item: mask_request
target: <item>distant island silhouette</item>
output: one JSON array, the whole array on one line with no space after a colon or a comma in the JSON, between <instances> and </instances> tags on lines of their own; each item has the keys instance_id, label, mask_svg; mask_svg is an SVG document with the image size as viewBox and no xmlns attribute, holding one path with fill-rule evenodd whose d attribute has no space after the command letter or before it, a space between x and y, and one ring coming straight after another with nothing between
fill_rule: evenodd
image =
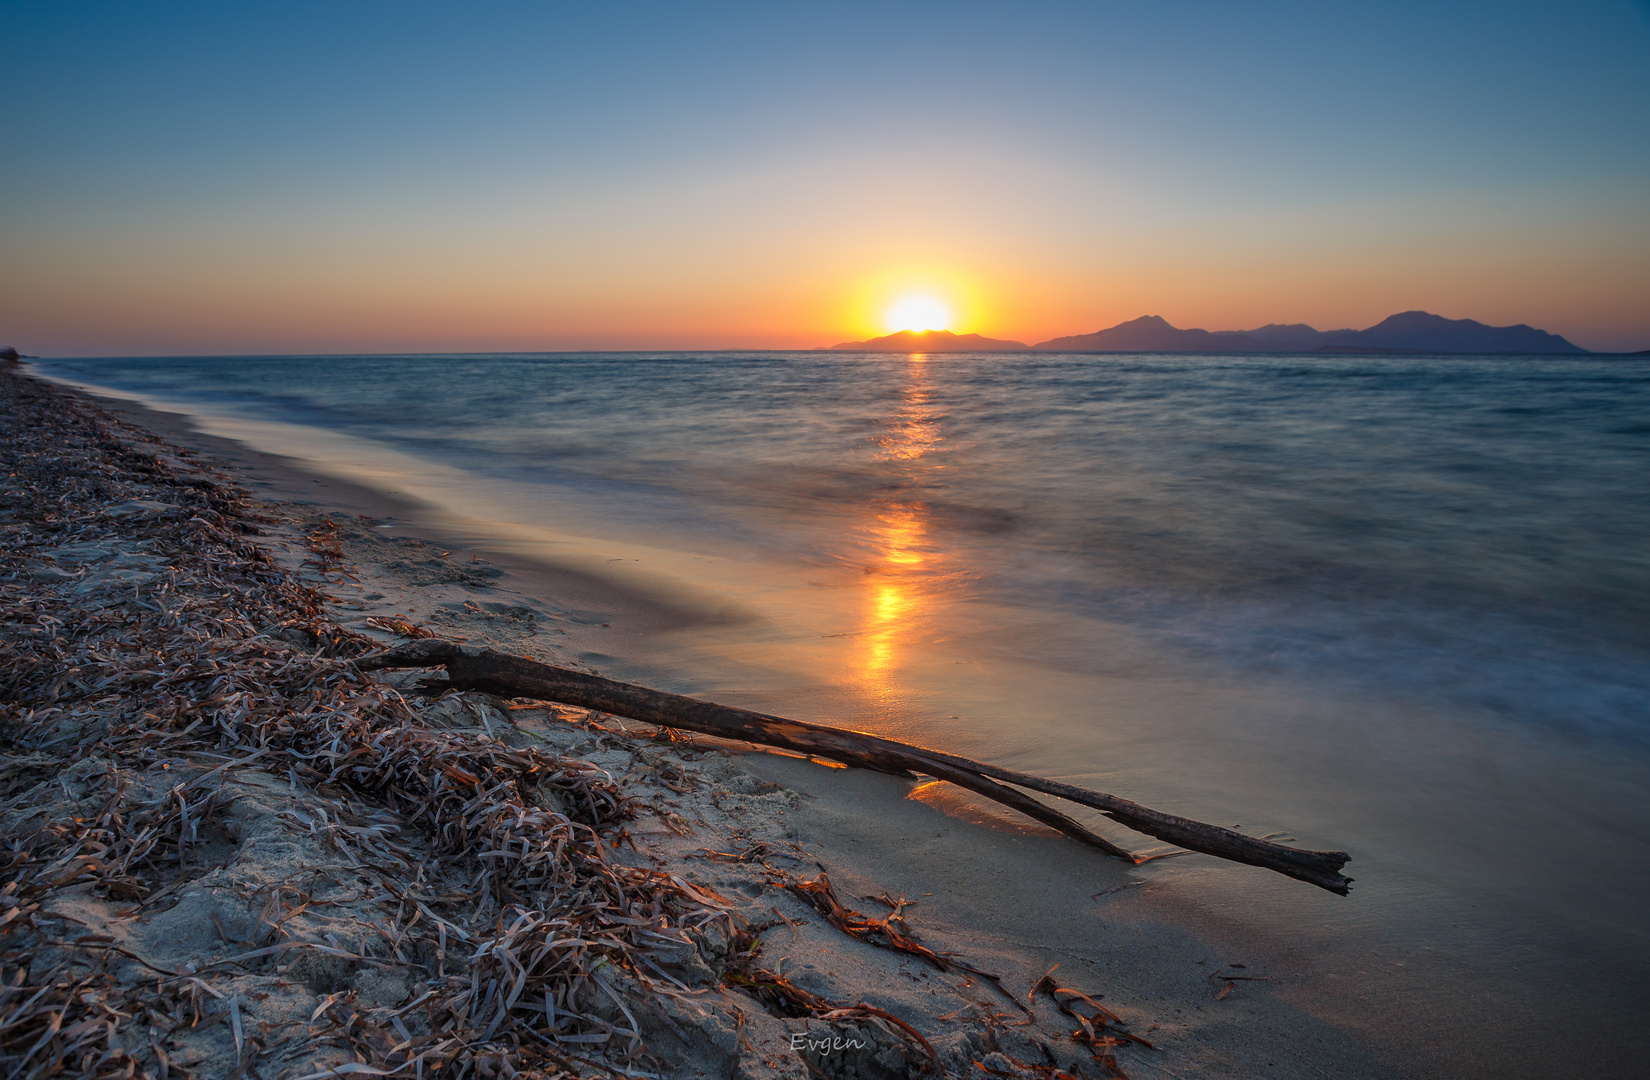
<instances>
[{"instance_id":1,"label":"distant island silhouette","mask_svg":"<svg viewBox=\"0 0 1650 1080\"><path fill-rule=\"evenodd\" d=\"M1469 319L1450 319L1420 310L1396 314L1367 329L1320 331L1306 324L1272 324L1246 331L1214 331L1176 328L1159 316L1145 316L1093 333L1056 338L1029 347L1041 351L1084 352L1183 352L1238 353L1264 352L1470 354L1589 354L1563 337L1523 324L1498 328ZM866 341L843 343L830 347L840 351L901 352L1021 351L1029 348L1023 343L941 331L903 331Z\"/></svg>"},{"instance_id":2,"label":"distant island silhouette","mask_svg":"<svg viewBox=\"0 0 1650 1080\"><path fill-rule=\"evenodd\" d=\"M993 351L1025 351L1029 347L1022 342L987 338L972 333L959 335L947 330L934 330L916 331L907 330L859 342L840 343L829 348L834 351L896 352L907 353Z\"/></svg>"},{"instance_id":3,"label":"distant island silhouette","mask_svg":"<svg viewBox=\"0 0 1650 1080\"><path fill-rule=\"evenodd\" d=\"M1175 328L1159 316L1145 316L1095 333L1059 338L1037 344L1034 349L1055 351L1290 352L1350 353L1545 354L1584 354L1588 352L1561 337L1523 324L1506 327L1492 327L1471 319L1450 319L1420 310L1396 314L1367 329L1319 331L1305 324L1272 324L1248 331L1213 331Z\"/></svg>"}]
</instances>

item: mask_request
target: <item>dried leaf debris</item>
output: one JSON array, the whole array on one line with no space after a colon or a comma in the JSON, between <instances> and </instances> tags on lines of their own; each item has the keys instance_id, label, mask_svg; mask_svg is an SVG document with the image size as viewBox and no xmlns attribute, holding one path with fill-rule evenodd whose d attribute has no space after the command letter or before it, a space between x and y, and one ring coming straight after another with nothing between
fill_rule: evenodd
<instances>
[{"instance_id":1,"label":"dried leaf debris","mask_svg":"<svg viewBox=\"0 0 1650 1080\"><path fill-rule=\"evenodd\" d=\"M674 875L617 863L606 837L629 813L626 799L603 773L581 762L425 726L398 692L356 671L348 660L373 645L328 623L321 596L287 576L251 538L261 515L245 495L44 383L4 377L1 590L6 621L0 647L0 819L0 1060L9 1075L188 1075L206 1060L214 1073L427 1073L451 1076L592 1071L577 1059L599 1049L609 1068L643 1060L645 1046L632 1001L675 990L651 953L732 927L723 905ZM189 882L224 876L238 842L225 810L250 799L334 860L247 894L245 912L209 913L227 954L201 967L146 956L73 911L88 896L117 923L167 910ZM398 1008L347 993L306 1017L268 1024L257 997L358 969L409 970L431 972ZM323 535L310 541L316 567L335 570L339 554ZM197 1038L227 1017L228 1040Z\"/></svg>"}]
</instances>

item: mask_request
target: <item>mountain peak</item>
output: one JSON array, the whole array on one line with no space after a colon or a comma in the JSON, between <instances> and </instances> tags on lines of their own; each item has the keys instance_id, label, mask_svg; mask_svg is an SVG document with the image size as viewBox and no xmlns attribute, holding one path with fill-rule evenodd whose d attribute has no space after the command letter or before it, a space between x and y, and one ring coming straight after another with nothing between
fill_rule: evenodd
<instances>
[{"instance_id":1,"label":"mountain peak","mask_svg":"<svg viewBox=\"0 0 1650 1080\"><path fill-rule=\"evenodd\" d=\"M1431 352L1454 354L1578 354L1587 352L1559 336L1522 323L1503 327L1490 326L1472 319L1452 319L1420 310L1411 310L1390 316L1374 326L1362 331L1340 331L1327 335L1318 347L1336 350Z\"/></svg>"},{"instance_id":2,"label":"mountain peak","mask_svg":"<svg viewBox=\"0 0 1650 1080\"><path fill-rule=\"evenodd\" d=\"M1214 334L1202 329L1178 329L1158 315L1148 315L1090 334L1059 338L1037 344L1035 349L1062 351L1216 352L1221 351L1261 351L1266 347L1244 335L1232 333Z\"/></svg>"}]
</instances>

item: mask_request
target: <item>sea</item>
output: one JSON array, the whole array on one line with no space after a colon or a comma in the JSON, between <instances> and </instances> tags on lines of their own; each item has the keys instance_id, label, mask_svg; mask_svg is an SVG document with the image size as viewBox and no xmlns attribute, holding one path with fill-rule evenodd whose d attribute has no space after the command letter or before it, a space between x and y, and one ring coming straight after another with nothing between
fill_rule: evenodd
<instances>
[{"instance_id":1,"label":"sea","mask_svg":"<svg viewBox=\"0 0 1650 1080\"><path fill-rule=\"evenodd\" d=\"M1284 939L1358 986L1321 1009L1356 1027L1411 1023L1409 1039L1460 1039L1425 1019L1448 994L1482 1003L1477 1024L1493 1040L1571 1025L1626 1055L1650 1051L1641 1024L1650 995L1650 515L1650 359L1616 357L707 352L654 353L100 358L40 361L49 376L191 415L202 428L446 511L512 552L608 579L674 613L637 648L593 651L585 659L607 674L906 739L1122 795L1160 809L1352 854L1353 894L1345 899L1257 870L1173 858L1141 868L1223 932ZM1137 847L1153 844L1101 821L1096 827ZM980 809L982 827L1015 828Z\"/></svg>"}]
</instances>

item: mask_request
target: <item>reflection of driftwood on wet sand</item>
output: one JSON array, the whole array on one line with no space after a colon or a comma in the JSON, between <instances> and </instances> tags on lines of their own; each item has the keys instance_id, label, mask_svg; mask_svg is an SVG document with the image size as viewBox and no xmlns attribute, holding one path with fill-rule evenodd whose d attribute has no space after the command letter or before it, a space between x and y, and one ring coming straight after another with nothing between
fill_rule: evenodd
<instances>
[{"instance_id":1,"label":"reflection of driftwood on wet sand","mask_svg":"<svg viewBox=\"0 0 1650 1080\"><path fill-rule=\"evenodd\" d=\"M1117 857L1137 862L1142 860L1016 788L1031 789L1089 806L1131 829L1190 850L1270 869L1345 896L1351 880L1339 872L1350 857L1345 851L1300 851L1224 828L1153 810L1121 798L870 735L752 712L581 673L498 652L465 648L443 639L413 641L357 661L366 670L444 666L453 687L558 702L658 725L818 755L852 765L895 774L922 773L972 790Z\"/></svg>"}]
</instances>

